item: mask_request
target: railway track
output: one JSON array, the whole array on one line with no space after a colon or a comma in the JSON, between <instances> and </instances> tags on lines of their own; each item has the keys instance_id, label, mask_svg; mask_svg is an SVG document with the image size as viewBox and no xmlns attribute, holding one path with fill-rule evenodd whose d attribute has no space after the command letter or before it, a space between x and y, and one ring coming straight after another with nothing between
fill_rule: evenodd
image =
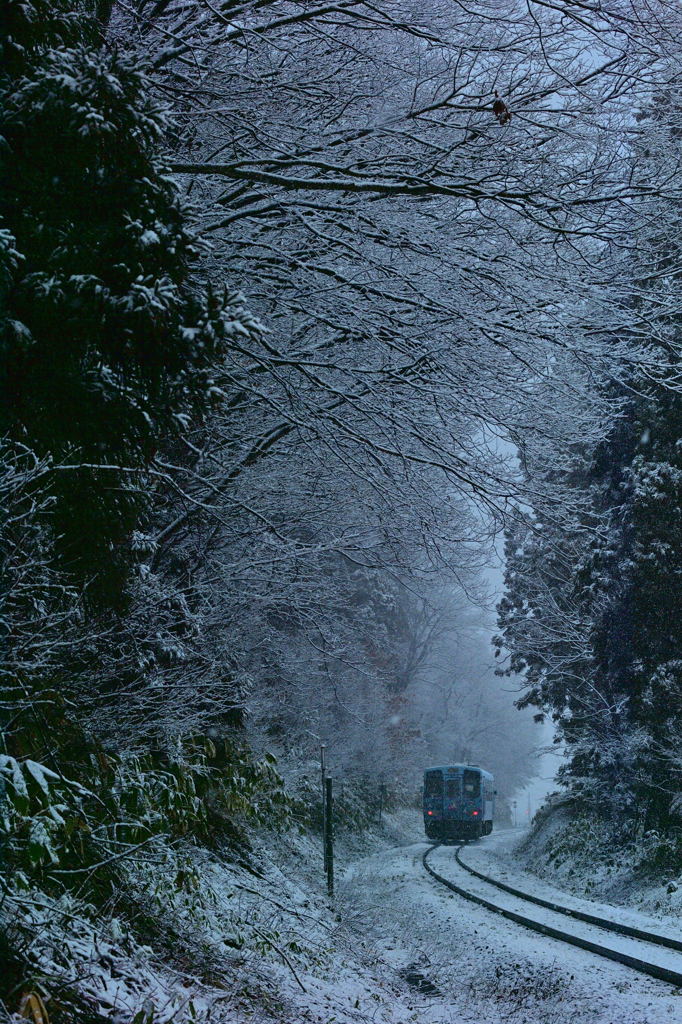
<instances>
[{"instance_id":1,"label":"railway track","mask_svg":"<svg viewBox=\"0 0 682 1024\"><path fill-rule=\"evenodd\" d=\"M593 953L675 986L682 987L682 941L608 920L531 895L484 874L467 865L461 858L462 845L456 849L454 862L462 872L456 881L439 873L428 861L432 853L440 847L436 844L424 852L422 861L426 870L435 880L460 896L529 929ZM460 883L470 882L467 887ZM505 896L496 896L501 891Z\"/></svg>"}]
</instances>

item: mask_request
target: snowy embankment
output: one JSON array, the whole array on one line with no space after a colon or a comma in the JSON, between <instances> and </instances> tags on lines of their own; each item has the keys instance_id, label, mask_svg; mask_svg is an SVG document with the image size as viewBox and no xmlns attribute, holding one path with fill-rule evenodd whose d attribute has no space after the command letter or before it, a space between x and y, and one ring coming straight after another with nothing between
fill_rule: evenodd
<instances>
[{"instance_id":1,"label":"snowy embankment","mask_svg":"<svg viewBox=\"0 0 682 1024\"><path fill-rule=\"evenodd\" d=\"M2 901L0 924L19 939L36 967L37 990L41 992L51 1017L67 1012L68 1018L91 1024L199 1024L222 1024L240 1022L343 1022L396 1024L410 1019L403 997L410 988L382 964L354 927L345 924L337 907L327 899L322 871L320 843L311 837L292 834L263 835L249 859L222 858L198 846L183 849L183 866L190 883L182 894L177 890L177 865L171 851L144 866L131 864L128 881L139 908L132 929L129 915L99 917L68 896L55 901L34 892Z\"/></svg>"},{"instance_id":2,"label":"snowy embankment","mask_svg":"<svg viewBox=\"0 0 682 1024\"><path fill-rule=\"evenodd\" d=\"M55 973L44 989L54 992L67 960L90 1014L78 1019L128 1024L134 1019L155 1024L241 1024L257 1021L267 1024L497 1024L510 1021L520 1024L672 1024L682 1021L682 997L668 985L528 931L446 891L424 872L421 857L428 846L421 838L417 813L390 818L380 836L338 838L337 893L333 902L326 897L319 840L303 834L265 835L249 862L236 863L196 849L193 884L182 901L163 892L170 865L152 867L148 878L139 877L140 905L148 904L148 946L133 941L122 923L111 922L96 932L62 906L63 946L47 950L44 937L50 933L35 919L32 939L37 957ZM509 834L502 833L466 847L465 856L477 867L528 889L534 882L511 857ZM454 865L454 848L442 846L436 853L444 873Z\"/></svg>"},{"instance_id":3,"label":"snowy embankment","mask_svg":"<svg viewBox=\"0 0 682 1024\"><path fill-rule=\"evenodd\" d=\"M316 837L291 832L251 834L252 852L241 857L227 851L224 857L192 843L173 849L158 844L150 860L129 861L126 887L104 915L69 895L56 900L32 889L1 901L0 930L7 930L35 968L33 987L43 996L51 1019L77 1020L81 1024L238 1024L252 1022L331 1024L402 1024L414 1020L412 990L365 937L363 924L341 898L330 902L326 893L320 841ZM399 841L402 823L398 814L376 835L340 837L337 846L339 876L350 859ZM15 1020L0 1007L0 1021Z\"/></svg>"},{"instance_id":4,"label":"snowy embankment","mask_svg":"<svg viewBox=\"0 0 682 1024\"><path fill-rule=\"evenodd\" d=\"M659 1024L682 1021L682 997L669 985L639 975L629 969L532 932L457 897L426 876L420 860L427 844L418 842L408 846L379 853L354 865L345 876L343 894L356 919L364 921L367 937L386 960L423 989L416 994L420 1021L437 1024L467 1021L489 1024L512 1020L532 1024ZM508 836L492 837L467 847L467 853L488 851L488 868L498 876L507 856ZM453 848L439 849L439 870L455 859ZM513 880L521 887L532 887L532 878L516 869Z\"/></svg>"},{"instance_id":5,"label":"snowy embankment","mask_svg":"<svg viewBox=\"0 0 682 1024\"><path fill-rule=\"evenodd\" d=\"M671 869L658 866L660 839L656 833L648 833L625 844L610 834L605 823L574 817L568 809L559 806L547 813L523 842L514 844L514 850L509 850L508 865L515 859L518 868L531 872L541 883L576 896L601 901L607 905L633 909L648 916L649 920L658 922L654 930L660 931L660 921L669 918L674 922L682 920L682 863ZM622 919L630 924L626 914Z\"/></svg>"}]
</instances>

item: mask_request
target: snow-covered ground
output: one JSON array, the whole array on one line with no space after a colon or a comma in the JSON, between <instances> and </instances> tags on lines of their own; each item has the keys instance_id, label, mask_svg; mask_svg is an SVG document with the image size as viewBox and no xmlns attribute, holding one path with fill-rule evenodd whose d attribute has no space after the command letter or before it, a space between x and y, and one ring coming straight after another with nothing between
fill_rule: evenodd
<instances>
[{"instance_id":1,"label":"snow-covered ground","mask_svg":"<svg viewBox=\"0 0 682 1024\"><path fill-rule=\"evenodd\" d=\"M84 995L108 1021L127 1024L142 1010L158 1024L428 1024L682 1024L682 991L527 930L447 891L424 872L422 855L429 845L423 841L417 811L390 817L378 836L339 836L336 898L330 902L325 892L319 840L295 833L265 836L251 866L196 851L197 885L194 911L174 900L158 912L155 950L133 944L111 926L98 935L71 916L63 934ZM518 834L501 833L467 846L463 856L473 865L524 889L559 895L520 868L511 851ZM441 847L432 854L436 868L445 875L459 871L452 847ZM42 963L54 960L54 973L60 975L59 950L35 949ZM647 928L652 922L622 909L619 918ZM33 930L39 945L45 932L36 919ZM587 903L561 894L561 902Z\"/></svg>"},{"instance_id":2,"label":"snow-covered ground","mask_svg":"<svg viewBox=\"0 0 682 1024\"><path fill-rule=\"evenodd\" d=\"M428 844L419 842L374 854L348 867L340 890L343 906L353 925L388 967L412 980L414 994L409 1004L420 1021L436 1024L474 1021L484 1024L518 1021L527 1024L662 1024L682 1022L682 994L669 985L642 976L629 969L533 933L451 894L426 875L420 859ZM468 850L488 850L482 859L493 874L492 858L499 866L509 846L509 836L490 837ZM514 869L513 884L532 888L533 878ZM442 848L438 870L455 854L452 848Z\"/></svg>"},{"instance_id":3,"label":"snow-covered ground","mask_svg":"<svg viewBox=\"0 0 682 1024\"><path fill-rule=\"evenodd\" d=\"M519 834L512 830L491 836L486 842L470 845L461 854L462 860L476 870L492 876L497 880L540 898L553 901L568 908L584 911L615 922L668 936L682 941L682 916L674 910L669 901L659 901L658 910L649 913L636 909L634 905L624 905L583 898L524 869L524 859L518 856ZM642 883L637 904L646 907L656 895L666 894L667 885ZM633 893L631 889L629 894L632 901Z\"/></svg>"},{"instance_id":4,"label":"snow-covered ground","mask_svg":"<svg viewBox=\"0 0 682 1024\"><path fill-rule=\"evenodd\" d=\"M658 839L655 833L649 833L625 849L621 843L612 842L608 832L595 822L574 819L570 810L558 807L543 819L525 841L509 844L506 859L508 864L515 858L518 867L529 870L535 878L535 885L558 886L560 890L618 907L632 908L657 922L656 929L661 931L661 922L668 920L673 928L678 928L682 918L682 864L666 871L655 867Z\"/></svg>"}]
</instances>

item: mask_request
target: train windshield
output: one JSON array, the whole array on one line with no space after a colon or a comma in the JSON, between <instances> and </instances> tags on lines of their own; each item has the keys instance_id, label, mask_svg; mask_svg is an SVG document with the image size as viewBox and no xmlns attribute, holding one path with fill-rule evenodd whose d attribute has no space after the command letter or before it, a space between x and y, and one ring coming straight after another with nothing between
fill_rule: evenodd
<instances>
[{"instance_id":1,"label":"train windshield","mask_svg":"<svg viewBox=\"0 0 682 1024\"><path fill-rule=\"evenodd\" d=\"M430 797L440 797L443 793L443 781L441 773L437 772L427 772L425 775L425 782L424 795Z\"/></svg>"},{"instance_id":2,"label":"train windshield","mask_svg":"<svg viewBox=\"0 0 682 1024\"><path fill-rule=\"evenodd\" d=\"M459 797L459 779L448 779L446 786L446 794L448 799L455 799Z\"/></svg>"},{"instance_id":3,"label":"train windshield","mask_svg":"<svg viewBox=\"0 0 682 1024\"><path fill-rule=\"evenodd\" d=\"M464 795L470 798L478 798L480 795L480 774L475 771L465 769L463 775L463 785Z\"/></svg>"}]
</instances>

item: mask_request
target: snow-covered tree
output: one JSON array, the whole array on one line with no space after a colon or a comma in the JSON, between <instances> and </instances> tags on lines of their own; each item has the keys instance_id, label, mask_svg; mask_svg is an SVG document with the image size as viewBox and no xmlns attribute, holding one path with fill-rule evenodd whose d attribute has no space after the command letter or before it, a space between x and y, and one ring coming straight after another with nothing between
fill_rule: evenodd
<instances>
[{"instance_id":1,"label":"snow-covered tree","mask_svg":"<svg viewBox=\"0 0 682 1024\"><path fill-rule=\"evenodd\" d=\"M11 59L2 80L2 195L0 211L12 260L3 283L3 430L54 461L52 482L55 543L62 564L94 593L113 601L123 588L130 556L129 538L148 504L149 480L143 477L161 443L184 430L189 418L210 405L213 367L229 344L231 315L220 280L210 290L190 278L197 251L176 191L157 153L166 125L159 107L151 100L143 77L128 57L98 46L96 23L70 4L53 10L45 26L43 4L10 5L20 27L6 44Z\"/></svg>"},{"instance_id":2,"label":"snow-covered tree","mask_svg":"<svg viewBox=\"0 0 682 1024\"><path fill-rule=\"evenodd\" d=\"M530 462L531 478L582 507L581 514L557 529L544 514L529 517L526 527L509 534L507 594L500 607L500 621L512 668L524 670L528 689L522 703L535 705L553 717L569 757L561 775L573 794L592 807L646 827L671 828L680 773L674 753L681 726L680 636L678 627L681 605L678 532L682 513L679 376L680 288L679 201L658 199L629 212L635 245L625 244L627 277L622 282L628 306L620 337L608 339L619 357L609 378L594 377L593 391L613 407L601 437L582 437L559 459L547 449ZM679 186L679 168L672 154L679 134L679 104L674 84L679 63L670 51L659 70L667 102L642 103L630 154L634 164L646 167L653 181L665 175L673 197Z\"/></svg>"}]
</instances>

